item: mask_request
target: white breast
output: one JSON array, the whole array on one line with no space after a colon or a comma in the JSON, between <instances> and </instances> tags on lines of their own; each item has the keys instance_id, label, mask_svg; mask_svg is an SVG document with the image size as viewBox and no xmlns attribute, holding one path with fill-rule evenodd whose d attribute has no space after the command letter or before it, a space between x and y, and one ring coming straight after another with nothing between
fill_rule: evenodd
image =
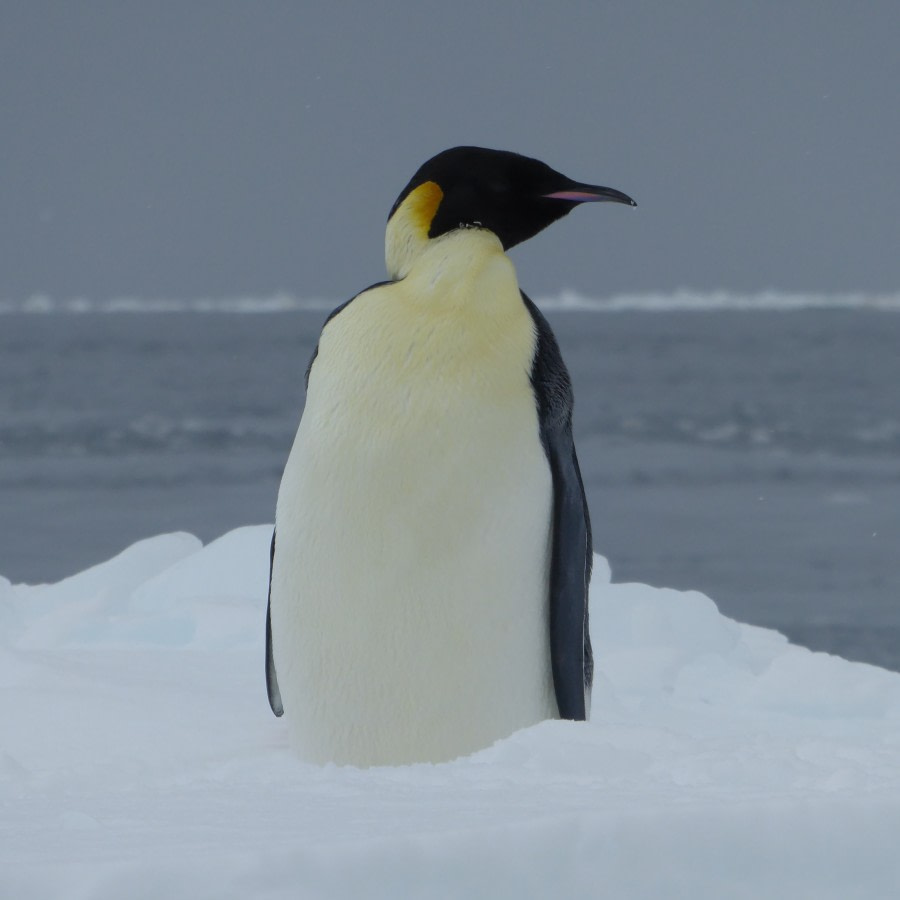
<instances>
[{"instance_id":1,"label":"white breast","mask_svg":"<svg viewBox=\"0 0 900 900\"><path fill-rule=\"evenodd\" d=\"M445 760L479 749L517 729L556 715L549 659L547 594L552 490L550 473L539 438L535 402L529 379L535 341L533 323L519 296L514 270L493 234L472 230L436 240L405 280L360 295L325 328L311 376L306 406L279 492L272 594L273 655L293 746L305 760L363 765Z\"/></svg>"}]
</instances>

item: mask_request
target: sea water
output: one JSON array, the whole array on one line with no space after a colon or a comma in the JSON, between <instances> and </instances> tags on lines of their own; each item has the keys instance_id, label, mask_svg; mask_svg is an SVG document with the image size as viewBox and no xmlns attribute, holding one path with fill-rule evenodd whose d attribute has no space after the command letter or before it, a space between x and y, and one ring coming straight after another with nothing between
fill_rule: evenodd
<instances>
[{"instance_id":1,"label":"sea water","mask_svg":"<svg viewBox=\"0 0 900 900\"><path fill-rule=\"evenodd\" d=\"M569 300L545 305L575 383L577 444L592 516L595 548L611 561L614 579L701 590L731 617L776 628L815 648L900 669L900 314L887 302L817 303L770 295L767 302L741 303L728 296L689 302L676 296L602 304ZM59 303L39 299L0 307L0 575L32 583L56 580L111 556L137 538L183 529L207 540L241 524L272 522L278 483L303 405L303 376L329 305L276 298L232 301Z\"/></svg>"}]
</instances>

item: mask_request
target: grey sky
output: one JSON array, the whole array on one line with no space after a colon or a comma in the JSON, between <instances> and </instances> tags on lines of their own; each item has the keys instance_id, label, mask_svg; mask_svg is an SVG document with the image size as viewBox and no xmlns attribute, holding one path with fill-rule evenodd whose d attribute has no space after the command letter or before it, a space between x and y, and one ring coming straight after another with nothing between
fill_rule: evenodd
<instances>
[{"instance_id":1,"label":"grey sky","mask_svg":"<svg viewBox=\"0 0 900 900\"><path fill-rule=\"evenodd\" d=\"M226 296L284 291L340 301L383 275L383 225L394 197L423 159L455 143L474 143L528 153L576 178L626 190L640 203L638 211L612 206L584 208L515 252L522 285L535 295L573 288L590 295L679 288L898 291L900 281L900 2L658 3L249 3L4 3L0 4L0 298L21 298L40 291L56 296Z\"/></svg>"}]
</instances>

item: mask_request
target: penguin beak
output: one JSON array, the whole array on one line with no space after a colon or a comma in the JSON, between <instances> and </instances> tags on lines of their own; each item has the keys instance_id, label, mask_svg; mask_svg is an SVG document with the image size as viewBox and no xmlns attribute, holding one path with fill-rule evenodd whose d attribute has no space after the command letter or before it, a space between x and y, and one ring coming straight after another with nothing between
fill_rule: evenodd
<instances>
[{"instance_id":1,"label":"penguin beak","mask_svg":"<svg viewBox=\"0 0 900 900\"><path fill-rule=\"evenodd\" d=\"M573 183L571 188L542 195L544 197L550 199L557 199L575 203L594 202L615 202L625 204L633 207L637 206L636 202L628 195L620 191L607 187Z\"/></svg>"}]
</instances>

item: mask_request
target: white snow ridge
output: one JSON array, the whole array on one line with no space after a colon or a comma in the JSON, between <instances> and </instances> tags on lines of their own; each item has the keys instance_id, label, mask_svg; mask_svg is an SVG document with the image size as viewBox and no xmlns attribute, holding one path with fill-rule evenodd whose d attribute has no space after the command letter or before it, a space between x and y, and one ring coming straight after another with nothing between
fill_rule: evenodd
<instances>
[{"instance_id":1,"label":"white snow ridge","mask_svg":"<svg viewBox=\"0 0 900 900\"><path fill-rule=\"evenodd\" d=\"M284 723L269 714L263 678L263 635L270 525L237 529L206 547L188 534L163 535L134 545L109 562L51 586L13 586L0 578L0 897L7 898L404 898L783 898L892 898L900 895L900 675L794 647L775 632L731 622L702 594L609 582L609 568L597 557L591 607L597 670L591 723L546 722L453 763L364 770L303 765L287 749Z\"/></svg>"}]
</instances>

